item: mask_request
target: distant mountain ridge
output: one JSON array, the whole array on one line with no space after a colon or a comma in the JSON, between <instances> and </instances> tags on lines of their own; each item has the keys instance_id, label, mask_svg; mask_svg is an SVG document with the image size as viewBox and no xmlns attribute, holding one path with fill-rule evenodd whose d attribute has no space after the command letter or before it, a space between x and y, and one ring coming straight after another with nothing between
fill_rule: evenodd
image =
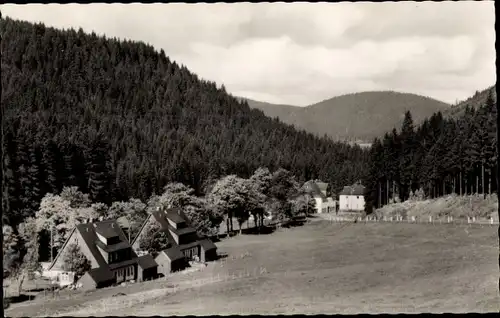
<instances>
[{"instance_id":1,"label":"distant mountain ridge","mask_svg":"<svg viewBox=\"0 0 500 318\"><path fill-rule=\"evenodd\" d=\"M244 98L248 103L250 107L260 109L269 117L277 117L282 121L295 127L321 136L325 134L337 140L365 142L370 142L376 137L383 135L386 131L390 131L393 127L400 128L405 112L410 109L416 124L438 111L444 112L450 109L451 105L435 99L410 93L403 93L391 91L368 91L337 96L309 106L303 107L284 105L278 105Z\"/></svg>"}]
</instances>

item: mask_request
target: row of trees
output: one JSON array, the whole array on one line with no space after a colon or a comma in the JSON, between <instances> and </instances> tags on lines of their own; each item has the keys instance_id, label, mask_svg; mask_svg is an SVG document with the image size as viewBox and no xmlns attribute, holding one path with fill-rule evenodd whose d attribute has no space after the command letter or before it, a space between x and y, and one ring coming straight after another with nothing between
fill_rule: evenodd
<instances>
[{"instance_id":1,"label":"row of trees","mask_svg":"<svg viewBox=\"0 0 500 318\"><path fill-rule=\"evenodd\" d=\"M257 167L264 166L272 170L282 167L290 171L301 181L318 178L330 183L334 192L364 176L367 170L368 152L357 147L334 142L326 137L320 138L268 117L227 93L224 87L202 79L168 58L164 52L142 43L107 38L74 30L58 30L35 24L5 18L0 20L0 32L2 36L2 95L4 137L2 141L4 181L2 196L4 221L13 226L34 215L45 193L60 193L65 186L76 186L94 201L109 205L113 202L137 198L145 202L155 193L161 193L166 184L178 182L190 187L197 196L206 194L208 186L223 176L233 174L248 179Z\"/></svg>"},{"instance_id":2,"label":"row of trees","mask_svg":"<svg viewBox=\"0 0 500 318\"><path fill-rule=\"evenodd\" d=\"M248 180L231 174L213 182L204 197L196 196L194 189L180 183L169 183L161 195L152 195L146 204L137 198L126 201L116 201L109 205L101 202L92 202L89 194L85 194L74 187L65 187L59 195L49 194L45 195L34 217L28 217L16 228L4 225L4 278L9 276L20 277L20 286L25 277L32 276L33 272L40 269L38 261L53 258L69 237L73 228L87 219L95 219L99 218L124 220L123 226L129 229L130 241L134 239L149 214L158 208L182 208L199 234L203 236L215 235L224 219L228 222L227 229L233 231L231 219L236 218L240 226L252 215L259 226L263 225L263 218L270 213L279 221L314 210L315 201L305 193L291 172L284 169L278 169L272 173L266 168L258 168ZM156 225L146 229L147 233L139 243L142 249L152 252L157 252L166 248L171 244L166 235L162 234ZM81 275L88 269L89 263L82 255L77 246L72 246L64 257L65 268Z\"/></svg>"},{"instance_id":3,"label":"row of trees","mask_svg":"<svg viewBox=\"0 0 500 318\"><path fill-rule=\"evenodd\" d=\"M394 130L380 139L375 139L371 149L371 164L369 176L367 182L370 190L370 194L367 206L369 209L387 204L397 197L403 201L409 198L411 194L420 189L426 196L432 198L452 193L461 194L486 194L496 192L498 188L497 143L497 118L496 99L492 88L485 103L479 108L466 107L463 115L457 118L443 118L442 113L437 113L417 127L414 126L410 111L407 112L400 131Z\"/></svg>"}]
</instances>

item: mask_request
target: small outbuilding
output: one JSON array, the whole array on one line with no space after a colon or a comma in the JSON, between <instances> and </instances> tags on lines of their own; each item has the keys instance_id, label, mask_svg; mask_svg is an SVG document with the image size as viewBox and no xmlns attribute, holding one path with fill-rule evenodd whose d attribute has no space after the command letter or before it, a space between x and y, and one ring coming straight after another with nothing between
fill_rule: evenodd
<instances>
[{"instance_id":1,"label":"small outbuilding","mask_svg":"<svg viewBox=\"0 0 500 318\"><path fill-rule=\"evenodd\" d=\"M202 262L206 262L213 261L217 259L217 248L215 244L209 239L204 239L200 241L201 250L200 257L201 255L201 260Z\"/></svg>"},{"instance_id":2,"label":"small outbuilding","mask_svg":"<svg viewBox=\"0 0 500 318\"><path fill-rule=\"evenodd\" d=\"M168 275L170 273L182 270L188 267L188 263L184 255L177 246L175 246L168 249L162 251L158 254L154 260L158 265L158 274Z\"/></svg>"}]
</instances>

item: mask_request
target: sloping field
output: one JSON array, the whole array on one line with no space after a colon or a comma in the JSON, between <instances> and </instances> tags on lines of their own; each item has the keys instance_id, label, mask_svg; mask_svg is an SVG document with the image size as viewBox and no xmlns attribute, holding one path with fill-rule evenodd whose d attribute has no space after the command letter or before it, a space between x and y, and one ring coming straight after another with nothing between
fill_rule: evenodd
<instances>
[{"instance_id":1,"label":"sloping field","mask_svg":"<svg viewBox=\"0 0 500 318\"><path fill-rule=\"evenodd\" d=\"M67 302L59 301L59 307L49 303L11 308L5 313L10 316L62 315L68 316L147 315L184 315L235 314L326 313L469 312L498 311L500 302L498 291L498 246L497 227L476 225L469 226L413 224L349 223L344 224L316 221L301 227L286 229L267 235L241 235L218 243L220 252L228 253L229 257L211 264L202 271L172 278L169 283L176 282L177 289L166 288L167 282L147 282L141 289L125 291L126 296L93 298L74 298ZM115 293L123 291L117 288Z\"/></svg>"},{"instance_id":2,"label":"sloping field","mask_svg":"<svg viewBox=\"0 0 500 318\"><path fill-rule=\"evenodd\" d=\"M433 216L433 218L442 218L448 216L452 216L456 219L467 219L468 216L486 220L492 217L495 222L498 222L498 199L496 193L485 197L484 199L482 195L470 195L464 196L450 195L430 200L416 201L408 201L387 205L375 211L378 216L394 216L398 214L406 218L411 216L422 217Z\"/></svg>"}]
</instances>

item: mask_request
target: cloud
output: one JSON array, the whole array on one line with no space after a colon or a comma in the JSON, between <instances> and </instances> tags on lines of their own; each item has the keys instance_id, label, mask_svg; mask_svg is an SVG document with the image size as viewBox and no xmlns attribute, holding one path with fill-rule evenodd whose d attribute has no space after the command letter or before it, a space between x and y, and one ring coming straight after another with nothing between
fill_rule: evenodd
<instances>
[{"instance_id":1,"label":"cloud","mask_svg":"<svg viewBox=\"0 0 500 318\"><path fill-rule=\"evenodd\" d=\"M109 5L100 4L84 5L2 5L4 15L31 21L40 21L56 27L78 27L101 34L144 41L164 50L173 59L183 64L202 77L224 85L233 94L275 103L305 105L338 95L365 90L395 90L426 95L448 102L466 98L477 90L486 88L496 82L494 12L493 2L466 2L453 2L318 3L201 4Z\"/></svg>"}]
</instances>

